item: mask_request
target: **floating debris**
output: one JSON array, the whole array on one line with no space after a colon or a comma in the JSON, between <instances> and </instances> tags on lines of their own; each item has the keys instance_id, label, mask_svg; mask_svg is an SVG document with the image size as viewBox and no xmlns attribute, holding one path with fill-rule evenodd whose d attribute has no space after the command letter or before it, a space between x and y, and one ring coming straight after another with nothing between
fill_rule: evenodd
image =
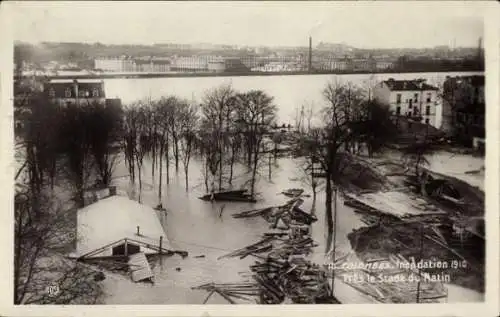
<instances>
[{"instance_id":1,"label":"floating debris","mask_svg":"<svg viewBox=\"0 0 500 317\"><path fill-rule=\"evenodd\" d=\"M283 190L285 191L281 192L285 196L293 198L301 196L303 194L304 190L299 188L290 188L292 189Z\"/></svg>"},{"instance_id":2,"label":"floating debris","mask_svg":"<svg viewBox=\"0 0 500 317\"><path fill-rule=\"evenodd\" d=\"M207 201L223 201L244 202L248 202L255 203L256 199L252 195L248 194L246 189L242 189L244 190L240 190L224 191L216 192L199 197L199 199Z\"/></svg>"}]
</instances>

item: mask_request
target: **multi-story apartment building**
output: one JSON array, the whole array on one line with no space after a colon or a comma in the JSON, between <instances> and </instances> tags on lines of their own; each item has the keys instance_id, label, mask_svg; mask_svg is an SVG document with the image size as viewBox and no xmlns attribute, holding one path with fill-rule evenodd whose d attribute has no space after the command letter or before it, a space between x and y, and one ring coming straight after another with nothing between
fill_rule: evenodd
<instances>
[{"instance_id":1,"label":"multi-story apartment building","mask_svg":"<svg viewBox=\"0 0 500 317\"><path fill-rule=\"evenodd\" d=\"M181 56L173 59L173 62L171 68L175 71L182 71L186 72L197 71L208 71L208 63L207 59L197 56Z\"/></svg>"},{"instance_id":2,"label":"multi-story apartment building","mask_svg":"<svg viewBox=\"0 0 500 317\"><path fill-rule=\"evenodd\" d=\"M380 102L389 106L393 114L397 116L407 116L414 120L428 124L438 128L441 126L438 103L438 88L430 85L426 84L424 79L410 80L395 80L391 78L389 80L383 81L374 88L374 98Z\"/></svg>"},{"instance_id":3,"label":"multi-story apartment building","mask_svg":"<svg viewBox=\"0 0 500 317\"><path fill-rule=\"evenodd\" d=\"M371 58L365 58L353 59L352 62L352 67L354 71L364 71L362 72L368 71L370 72L375 71L376 67L376 62L373 58L369 57Z\"/></svg>"},{"instance_id":4,"label":"multi-story apartment building","mask_svg":"<svg viewBox=\"0 0 500 317\"><path fill-rule=\"evenodd\" d=\"M136 68L136 60L123 56L119 57L107 58L99 58L94 60L94 69L97 69L110 72L134 72Z\"/></svg>"},{"instance_id":5,"label":"multi-story apartment building","mask_svg":"<svg viewBox=\"0 0 500 317\"><path fill-rule=\"evenodd\" d=\"M323 64L322 62L321 68L322 70L335 71L346 71L351 69L352 63L350 59L344 58L328 58Z\"/></svg>"},{"instance_id":6,"label":"multi-story apartment building","mask_svg":"<svg viewBox=\"0 0 500 317\"><path fill-rule=\"evenodd\" d=\"M389 61L377 60L376 63L375 67L378 71L385 70L389 70L394 68L394 62Z\"/></svg>"},{"instance_id":7,"label":"multi-story apartment building","mask_svg":"<svg viewBox=\"0 0 500 317\"><path fill-rule=\"evenodd\" d=\"M479 143L484 143L485 133L485 76L464 76L450 77L448 75L443 85L443 130L468 145L479 146Z\"/></svg>"},{"instance_id":8,"label":"multi-story apartment building","mask_svg":"<svg viewBox=\"0 0 500 317\"><path fill-rule=\"evenodd\" d=\"M84 105L96 102L102 104L106 104L106 99L104 89L104 84L103 80L81 79L77 80L65 79L54 79L44 84L43 90L49 100L53 101L62 105L73 104L80 104Z\"/></svg>"}]
</instances>

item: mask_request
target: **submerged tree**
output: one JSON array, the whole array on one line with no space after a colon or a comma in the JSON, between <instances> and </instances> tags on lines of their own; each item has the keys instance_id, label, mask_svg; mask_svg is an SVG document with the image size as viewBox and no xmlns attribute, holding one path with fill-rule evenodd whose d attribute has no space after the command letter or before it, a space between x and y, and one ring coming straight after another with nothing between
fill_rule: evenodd
<instances>
[{"instance_id":1,"label":"submerged tree","mask_svg":"<svg viewBox=\"0 0 500 317\"><path fill-rule=\"evenodd\" d=\"M139 113L138 104L133 104L125 109L125 119L124 144L125 160L128 166L129 174L130 179L131 183L135 183L135 158L136 154L139 131Z\"/></svg>"},{"instance_id":2,"label":"submerged tree","mask_svg":"<svg viewBox=\"0 0 500 317\"><path fill-rule=\"evenodd\" d=\"M225 158L225 152L228 142L228 135L231 130L233 114L235 110L235 93L230 85L223 85L206 93L201 107L202 117L202 125L205 130L204 136L211 140L205 140L205 145L215 146L216 153L209 153L210 171L218 174L218 189L221 190L223 185L223 166ZM217 169L213 164L215 160L218 164Z\"/></svg>"},{"instance_id":3,"label":"submerged tree","mask_svg":"<svg viewBox=\"0 0 500 317\"><path fill-rule=\"evenodd\" d=\"M259 160L263 152L263 143L264 137L269 131L271 127L275 122L277 109L273 102L273 98L262 91L258 90L254 90L246 93L241 93L236 96L239 117L238 121L243 127L243 134L247 147L248 162L251 168L251 189L250 187L251 196L255 196L255 185Z\"/></svg>"},{"instance_id":4,"label":"submerged tree","mask_svg":"<svg viewBox=\"0 0 500 317\"><path fill-rule=\"evenodd\" d=\"M76 105L68 105L60 110L63 118L61 123L59 136L62 150L66 158L65 168L74 190L74 199L79 207L84 207L84 193L86 186L88 186L93 173L94 162L91 151L91 134L88 126L90 123L90 112L89 108Z\"/></svg>"},{"instance_id":5,"label":"submerged tree","mask_svg":"<svg viewBox=\"0 0 500 317\"><path fill-rule=\"evenodd\" d=\"M89 117L89 122L87 126L89 130L89 136L91 144L91 150L97 169L98 174L100 178L99 181L104 187L110 184L112 175L118 159L118 154L114 148L116 144L121 137L122 122L123 114L122 109L118 107L107 106L96 103L93 103L88 106L90 112Z\"/></svg>"},{"instance_id":6,"label":"submerged tree","mask_svg":"<svg viewBox=\"0 0 500 317\"><path fill-rule=\"evenodd\" d=\"M373 157L373 154L382 151L398 134L397 128L391 116L391 112L387 106L380 103L374 100L363 101L357 120L351 125L353 133L353 139L360 144L364 144L366 145L369 157Z\"/></svg>"},{"instance_id":7,"label":"submerged tree","mask_svg":"<svg viewBox=\"0 0 500 317\"><path fill-rule=\"evenodd\" d=\"M198 109L194 106L184 102L183 108L181 108L180 114L178 119L181 123L181 139L180 143L181 147L181 154L185 177L185 188L188 192L189 166L194 147L196 140L196 131L198 124Z\"/></svg>"},{"instance_id":8,"label":"submerged tree","mask_svg":"<svg viewBox=\"0 0 500 317\"><path fill-rule=\"evenodd\" d=\"M320 166L323 171L326 179L325 194L325 215L327 223L328 235L326 251L331 253L335 258L336 238L335 230L337 219L337 201L339 186L341 185L343 172L345 168L350 149L350 145L354 139L353 126L358 118L354 110L358 110L362 99L358 93L360 91L349 84L343 84L337 81L328 83L323 91L323 95L326 105L321 113L323 120L322 125L316 129L312 129L309 133L303 135L300 141L299 146L310 155L311 160Z\"/></svg>"}]
</instances>

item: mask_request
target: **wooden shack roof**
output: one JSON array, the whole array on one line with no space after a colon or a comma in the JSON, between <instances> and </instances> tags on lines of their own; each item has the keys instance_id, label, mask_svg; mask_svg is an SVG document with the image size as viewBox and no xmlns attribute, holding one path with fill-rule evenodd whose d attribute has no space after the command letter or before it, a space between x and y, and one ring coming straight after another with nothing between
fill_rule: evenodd
<instances>
[{"instance_id":1,"label":"wooden shack roof","mask_svg":"<svg viewBox=\"0 0 500 317\"><path fill-rule=\"evenodd\" d=\"M80 257L100 249L104 249L124 239L134 240L138 242L158 248L161 235L163 237L162 248L168 250L172 249L157 215L155 210L148 206L141 204L126 197L118 196L110 196L94 203L78 211L77 220L77 232L78 238L76 252ZM137 235L137 226L140 226L140 235Z\"/></svg>"}]
</instances>

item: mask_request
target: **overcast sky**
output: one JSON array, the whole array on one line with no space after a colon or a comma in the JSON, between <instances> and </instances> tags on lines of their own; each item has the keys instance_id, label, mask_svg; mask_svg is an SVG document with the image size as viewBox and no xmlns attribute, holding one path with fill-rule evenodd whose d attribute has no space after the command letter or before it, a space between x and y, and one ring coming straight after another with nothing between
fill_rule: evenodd
<instances>
[{"instance_id":1,"label":"overcast sky","mask_svg":"<svg viewBox=\"0 0 500 317\"><path fill-rule=\"evenodd\" d=\"M344 43L358 47L372 48L419 47L429 47L440 45L475 46L483 33L482 9L472 2L405 2L311 2L116 2L22 2L11 5L15 12L9 15L14 26L13 39L32 42L49 41L74 42L99 42L108 44L198 43L202 42L233 45L308 46L308 36L313 36L313 44L320 42Z\"/></svg>"}]
</instances>

